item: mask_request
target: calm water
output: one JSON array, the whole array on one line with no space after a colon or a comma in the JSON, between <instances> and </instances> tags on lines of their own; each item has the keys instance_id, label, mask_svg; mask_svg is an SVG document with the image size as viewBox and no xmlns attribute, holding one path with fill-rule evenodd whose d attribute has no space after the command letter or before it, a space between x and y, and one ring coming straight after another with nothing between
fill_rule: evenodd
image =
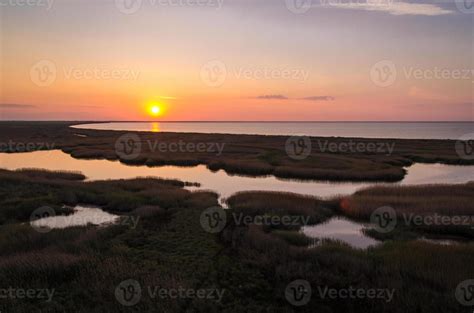
<instances>
[{"instance_id":1,"label":"calm water","mask_svg":"<svg viewBox=\"0 0 474 313\"><path fill-rule=\"evenodd\" d=\"M302 227L301 232L309 237L319 239L329 239L344 242L355 248L364 249L375 246L383 242L374 239L366 235L363 231L363 229L372 228L371 224L353 221L343 217L334 217L322 224L306 226ZM428 239L423 237L418 240L432 244L446 246L457 245L462 242L449 239Z\"/></svg>"},{"instance_id":2,"label":"calm water","mask_svg":"<svg viewBox=\"0 0 474 313\"><path fill-rule=\"evenodd\" d=\"M302 228L302 232L309 237L322 239L326 238L347 243L353 247L363 249L379 244L381 242L365 235L362 230L370 226L369 224L360 223L341 217L335 217L324 223L316 225L306 226Z\"/></svg>"},{"instance_id":3,"label":"calm water","mask_svg":"<svg viewBox=\"0 0 474 313\"><path fill-rule=\"evenodd\" d=\"M30 223L33 227L42 228L58 229L70 227L75 226L85 226L90 224L94 225L98 225L109 224L116 222L119 218L119 216L111 214L100 209L94 207L76 206L74 209L74 213L66 216L52 216L45 218L38 219Z\"/></svg>"},{"instance_id":4,"label":"calm water","mask_svg":"<svg viewBox=\"0 0 474 313\"><path fill-rule=\"evenodd\" d=\"M151 176L200 183L202 189L213 190L225 198L237 192L242 191L262 190L267 191L284 191L323 197L345 194L351 194L361 188L375 185L371 183L342 183L318 181L306 181L284 180L273 177L246 177L226 174L223 170L216 172L209 171L205 166L187 167L166 166L149 168L145 166L127 166L116 161L100 160L85 160L75 159L59 150L39 151L28 153L22 153L8 154L0 153L0 167L12 170L23 168L41 168L49 170L81 171L90 180L126 179ZM463 183L474 179L474 166L461 166L434 164L416 164L408 168L408 172L401 184Z\"/></svg>"},{"instance_id":5,"label":"calm water","mask_svg":"<svg viewBox=\"0 0 474 313\"><path fill-rule=\"evenodd\" d=\"M466 135L474 140L474 122L464 122L460 123L450 122L425 123L419 122L392 122L388 123L380 122L114 122L112 123L103 123L76 125L74 128L104 130L145 131L160 132L184 132L207 133L246 134L275 135L299 135L333 137L391 138L414 139L457 139Z\"/></svg>"},{"instance_id":6,"label":"calm water","mask_svg":"<svg viewBox=\"0 0 474 313\"><path fill-rule=\"evenodd\" d=\"M328 197L338 195L351 194L359 189L373 185L375 183L341 183L318 181L281 180L274 177L245 177L227 174L223 171L213 172L209 170L204 166L186 167L167 166L150 168L143 166L128 166L116 161L100 160L85 160L75 159L59 150L39 151L28 153L0 154L0 168L12 170L23 168L40 168L50 170L80 171L87 176L87 180L127 179L139 177L156 177L201 183L201 187L188 187L192 190L199 189L206 189L214 191L220 194L222 204L224 199L237 192L256 190L293 192L300 194ZM411 184L463 183L474 179L474 166L459 166L435 164L415 164L407 169L407 174L403 181L397 183L402 185ZM361 230L368 225L351 221L344 218L333 218L326 223L318 225L304 227L302 231L310 237L319 238L328 238L345 242L354 247L363 249L375 245L379 242L365 235ZM96 208L77 206L73 215L51 217L35 221L34 227L61 228L91 224L97 225L111 223L115 221L118 217Z\"/></svg>"}]
</instances>

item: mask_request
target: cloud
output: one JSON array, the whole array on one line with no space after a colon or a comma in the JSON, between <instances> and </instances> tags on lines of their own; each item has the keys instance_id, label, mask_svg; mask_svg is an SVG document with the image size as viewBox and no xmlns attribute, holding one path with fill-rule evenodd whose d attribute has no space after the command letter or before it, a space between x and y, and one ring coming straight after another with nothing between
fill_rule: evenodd
<instances>
[{"instance_id":1,"label":"cloud","mask_svg":"<svg viewBox=\"0 0 474 313\"><path fill-rule=\"evenodd\" d=\"M454 13L453 11L445 9L433 4L417 3L412 3L396 1L388 0L368 0L364 3L358 3L357 1L349 0L324 0L325 6L343 9L347 9L371 11L384 12L395 16L408 15L436 16Z\"/></svg>"},{"instance_id":2,"label":"cloud","mask_svg":"<svg viewBox=\"0 0 474 313\"><path fill-rule=\"evenodd\" d=\"M36 108L36 106L35 105L23 104L0 104L0 108L13 109L27 109Z\"/></svg>"},{"instance_id":3,"label":"cloud","mask_svg":"<svg viewBox=\"0 0 474 313\"><path fill-rule=\"evenodd\" d=\"M260 99L273 100L288 100L289 98L283 95L264 95L256 97L256 99Z\"/></svg>"},{"instance_id":4,"label":"cloud","mask_svg":"<svg viewBox=\"0 0 474 313\"><path fill-rule=\"evenodd\" d=\"M313 96L309 97L301 98L301 100L316 101L331 101L335 100L335 98L331 96Z\"/></svg>"},{"instance_id":5,"label":"cloud","mask_svg":"<svg viewBox=\"0 0 474 313\"><path fill-rule=\"evenodd\" d=\"M332 96L311 96L307 97L299 98L294 98L294 100L316 101L332 101L336 99ZM264 95L253 98L255 99L276 100L289 100L293 99L281 94L279 95Z\"/></svg>"},{"instance_id":6,"label":"cloud","mask_svg":"<svg viewBox=\"0 0 474 313\"><path fill-rule=\"evenodd\" d=\"M74 107L86 108L95 109L99 109L104 108L103 106L93 105L77 105Z\"/></svg>"}]
</instances>

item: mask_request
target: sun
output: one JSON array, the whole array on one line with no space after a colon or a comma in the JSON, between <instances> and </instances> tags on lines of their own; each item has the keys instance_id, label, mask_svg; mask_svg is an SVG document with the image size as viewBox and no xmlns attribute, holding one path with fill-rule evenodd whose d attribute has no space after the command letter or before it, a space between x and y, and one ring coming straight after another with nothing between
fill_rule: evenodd
<instances>
[{"instance_id":1,"label":"sun","mask_svg":"<svg viewBox=\"0 0 474 313\"><path fill-rule=\"evenodd\" d=\"M162 115L163 111L162 107L158 104L151 104L150 106L149 104L148 110L149 114L154 117L158 117L158 116Z\"/></svg>"},{"instance_id":2,"label":"sun","mask_svg":"<svg viewBox=\"0 0 474 313\"><path fill-rule=\"evenodd\" d=\"M159 115L159 114L161 111L160 107L155 105L156 106L152 106L151 109L151 111L153 115Z\"/></svg>"}]
</instances>

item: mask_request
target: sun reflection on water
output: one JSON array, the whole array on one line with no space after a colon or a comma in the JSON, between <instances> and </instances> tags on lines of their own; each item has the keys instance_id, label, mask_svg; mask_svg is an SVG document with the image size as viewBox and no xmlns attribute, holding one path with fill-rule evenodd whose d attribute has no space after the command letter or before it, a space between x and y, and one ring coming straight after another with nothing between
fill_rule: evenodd
<instances>
[{"instance_id":1,"label":"sun reflection on water","mask_svg":"<svg viewBox=\"0 0 474 313\"><path fill-rule=\"evenodd\" d=\"M155 122L153 122L151 126L151 131L154 132L158 132L162 131L160 129L160 127L159 123Z\"/></svg>"}]
</instances>

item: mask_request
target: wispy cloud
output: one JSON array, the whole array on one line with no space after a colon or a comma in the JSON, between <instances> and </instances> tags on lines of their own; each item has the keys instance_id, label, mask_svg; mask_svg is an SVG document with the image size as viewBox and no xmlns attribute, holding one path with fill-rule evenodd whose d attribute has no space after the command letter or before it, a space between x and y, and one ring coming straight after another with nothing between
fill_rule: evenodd
<instances>
[{"instance_id":1,"label":"wispy cloud","mask_svg":"<svg viewBox=\"0 0 474 313\"><path fill-rule=\"evenodd\" d=\"M263 95L261 96L257 96L256 99L260 99L273 100L288 100L289 98L283 95Z\"/></svg>"},{"instance_id":2,"label":"wispy cloud","mask_svg":"<svg viewBox=\"0 0 474 313\"><path fill-rule=\"evenodd\" d=\"M301 100L316 101L331 101L335 100L335 98L331 96L313 96L309 97L301 98Z\"/></svg>"},{"instance_id":3,"label":"wispy cloud","mask_svg":"<svg viewBox=\"0 0 474 313\"><path fill-rule=\"evenodd\" d=\"M11 109L27 109L36 108L36 106L35 105L23 104L12 104L7 103L3 104L0 104L0 108Z\"/></svg>"},{"instance_id":4,"label":"wispy cloud","mask_svg":"<svg viewBox=\"0 0 474 313\"><path fill-rule=\"evenodd\" d=\"M254 97L254 99L276 100L295 100L316 101L332 101L336 99L332 96L311 96L300 98L290 98L284 95L278 94L274 95L265 95Z\"/></svg>"},{"instance_id":5,"label":"wispy cloud","mask_svg":"<svg viewBox=\"0 0 474 313\"><path fill-rule=\"evenodd\" d=\"M95 109L99 109L104 108L103 106L93 105L76 105L76 107L83 108Z\"/></svg>"},{"instance_id":6,"label":"wispy cloud","mask_svg":"<svg viewBox=\"0 0 474 313\"><path fill-rule=\"evenodd\" d=\"M454 13L454 12L433 4L419 3L411 3L398 1L386 0L372 1L368 0L363 3L352 0L322 0L323 6L345 9L361 10L383 12L393 15L399 16L404 15L411 15L434 16L444 15Z\"/></svg>"}]
</instances>

